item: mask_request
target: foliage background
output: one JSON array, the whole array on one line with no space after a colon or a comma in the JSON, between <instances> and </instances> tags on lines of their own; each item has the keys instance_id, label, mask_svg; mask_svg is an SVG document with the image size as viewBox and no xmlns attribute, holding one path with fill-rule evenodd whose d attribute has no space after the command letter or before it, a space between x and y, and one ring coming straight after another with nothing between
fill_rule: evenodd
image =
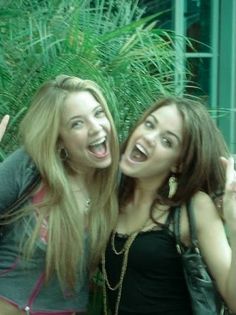
<instances>
[{"instance_id":1,"label":"foliage background","mask_svg":"<svg viewBox=\"0 0 236 315\"><path fill-rule=\"evenodd\" d=\"M152 16L144 16L145 8L139 6L139 1L131 0L73 0L69 1L63 0L0 0L0 116L9 113L11 118L7 133L4 137L0 152L0 159L4 159L6 155L15 149L19 144L17 133L18 125L29 105L33 94L42 82L61 73L74 75L96 81L102 88L107 99L117 127L121 141L125 138L129 129L142 111L158 97L174 91L174 66L175 62L174 45L174 35L167 31L161 30L154 26L160 12Z\"/></svg>"},{"instance_id":2,"label":"foliage background","mask_svg":"<svg viewBox=\"0 0 236 315\"><path fill-rule=\"evenodd\" d=\"M101 87L107 99L119 133L120 141L123 141L135 121L142 111L146 108L157 98L164 95L171 94L175 91L175 74L174 67L176 63L174 33L156 28L156 22L161 11L151 16L145 15L145 8L140 6L138 0L11 0L0 0L0 117L7 113L11 116L8 130L3 139L0 150L0 160L2 160L20 144L20 140L17 134L18 126L30 103L32 96L41 83L62 73L76 76L96 81ZM101 296L99 287L94 286L92 290L89 314L99 314L101 307Z\"/></svg>"}]
</instances>

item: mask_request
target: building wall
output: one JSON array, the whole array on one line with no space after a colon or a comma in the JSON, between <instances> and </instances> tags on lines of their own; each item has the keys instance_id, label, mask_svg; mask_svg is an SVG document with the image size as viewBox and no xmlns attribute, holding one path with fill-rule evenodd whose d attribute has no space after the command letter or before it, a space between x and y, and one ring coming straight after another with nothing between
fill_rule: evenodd
<instances>
[{"instance_id":1,"label":"building wall","mask_svg":"<svg viewBox=\"0 0 236 315\"><path fill-rule=\"evenodd\" d=\"M236 0L141 0L139 4L147 6L147 14L155 12L163 12L157 23L157 27L173 30L176 35L185 36L193 39L191 48L183 39L176 47L176 53L178 61L176 64L176 93L187 93L199 96L203 98L222 132L232 152L236 153L236 46ZM193 75L185 80L184 71L187 66L191 69Z\"/></svg>"},{"instance_id":2,"label":"building wall","mask_svg":"<svg viewBox=\"0 0 236 315\"><path fill-rule=\"evenodd\" d=\"M236 153L236 0L220 0L220 10L219 33L219 58L218 67L219 71L218 82L218 97L219 106L226 108L226 113L218 118L218 124L229 144L232 152Z\"/></svg>"}]
</instances>

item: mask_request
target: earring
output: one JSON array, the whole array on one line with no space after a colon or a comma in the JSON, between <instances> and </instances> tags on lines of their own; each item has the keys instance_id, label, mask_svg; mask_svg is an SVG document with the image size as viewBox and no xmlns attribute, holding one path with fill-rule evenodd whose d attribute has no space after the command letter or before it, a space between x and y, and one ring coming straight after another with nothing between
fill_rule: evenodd
<instances>
[{"instance_id":1,"label":"earring","mask_svg":"<svg viewBox=\"0 0 236 315\"><path fill-rule=\"evenodd\" d=\"M59 151L59 155L62 161L66 161L67 160L69 155L66 149L64 148L60 148Z\"/></svg>"},{"instance_id":2,"label":"earring","mask_svg":"<svg viewBox=\"0 0 236 315\"><path fill-rule=\"evenodd\" d=\"M176 192L177 188L177 180L175 176L171 176L168 181L169 189L168 197L171 198L173 197Z\"/></svg>"}]
</instances>

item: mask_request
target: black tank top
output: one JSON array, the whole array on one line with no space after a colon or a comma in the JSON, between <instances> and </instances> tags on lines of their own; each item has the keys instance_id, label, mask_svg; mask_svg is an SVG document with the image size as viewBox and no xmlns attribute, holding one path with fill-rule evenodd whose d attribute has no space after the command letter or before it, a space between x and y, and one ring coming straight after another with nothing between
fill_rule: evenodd
<instances>
[{"instance_id":1,"label":"black tank top","mask_svg":"<svg viewBox=\"0 0 236 315\"><path fill-rule=\"evenodd\" d=\"M141 232L137 235L129 250L128 263L123 282L121 298L119 306L119 315L190 315L192 314L189 296L185 281L181 262L181 258L177 252L175 239L172 232L167 228L157 228L149 231ZM123 255L116 255L112 249L110 240L107 246L105 264L109 282L113 286L118 282L120 278ZM113 314L116 304L118 290L112 291L107 288L107 294L108 304ZM128 236L115 233L115 246L118 251L122 249L126 241Z\"/></svg>"}]
</instances>

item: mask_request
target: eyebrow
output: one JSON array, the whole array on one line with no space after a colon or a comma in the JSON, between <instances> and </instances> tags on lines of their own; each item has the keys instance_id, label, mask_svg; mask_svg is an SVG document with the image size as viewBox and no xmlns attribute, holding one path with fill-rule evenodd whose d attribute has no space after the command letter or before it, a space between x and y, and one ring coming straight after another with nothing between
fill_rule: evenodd
<instances>
[{"instance_id":1,"label":"eyebrow","mask_svg":"<svg viewBox=\"0 0 236 315\"><path fill-rule=\"evenodd\" d=\"M76 116L72 116L71 119L70 117L66 123L67 124L68 124L72 121L76 119L79 119L83 117L83 115L74 115ZM92 111L92 113L96 112L97 109L102 108L103 109L102 105L99 103L98 104Z\"/></svg>"},{"instance_id":2,"label":"eyebrow","mask_svg":"<svg viewBox=\"0 0 236 315\"><path fill-rule=\"evenodd\" d=\"M167 130L166 132L168 132L166 133L176 138L176 140L180 143L182 143L182 141L180 137L175 133L171 131ZM150 114L150 118L151 116L154 120L157 125L158 123L158 121L155 115L154 114Z\"/></svg>"},{"instance_id":3,"label":"eyebrow","mask_svg":"<svg viewBox=\"0 0 236 315\"><path fill-rule=\"evenodd\" d=\"M82 117L81 115L74 115L76 116L72 116L72 117L68 119L67 124L68 124L72 121L76 119L78 119Z\"/></svg>"}]
</instances>

